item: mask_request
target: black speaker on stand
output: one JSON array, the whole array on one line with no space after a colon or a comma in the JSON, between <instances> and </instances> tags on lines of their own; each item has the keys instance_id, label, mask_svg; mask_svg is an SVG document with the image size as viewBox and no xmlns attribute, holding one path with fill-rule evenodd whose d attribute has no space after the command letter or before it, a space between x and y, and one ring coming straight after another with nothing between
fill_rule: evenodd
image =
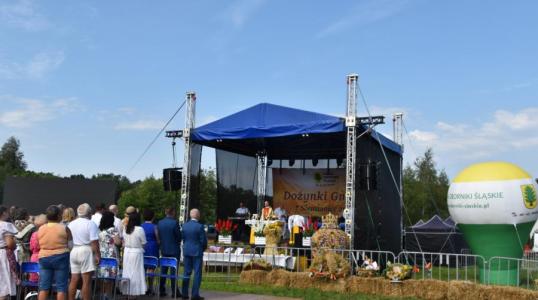
<instances>
[{"instance_id":1,"label":"black speaker on stand","mask_svg":"<svg viewBox=\"0 0 538 300\"><path fill-rule=\"evenodd\" d=\"M165 168L167 169L163 169L163 186L165 191L177 191L181 189L182 179L182 168Z\"/></svg>"}]
</instances>

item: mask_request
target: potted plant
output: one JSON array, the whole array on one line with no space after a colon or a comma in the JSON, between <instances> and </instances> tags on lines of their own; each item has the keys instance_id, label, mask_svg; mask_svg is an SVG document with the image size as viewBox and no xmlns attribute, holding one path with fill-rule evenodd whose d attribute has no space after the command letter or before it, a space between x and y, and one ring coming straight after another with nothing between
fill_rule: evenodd
<instances>
[{"instance_id":1,"label":"potted plant","mask_svg":"<svg viewBox=\"0 0 538 300\"><path fill-rule=\"evenodd\" d=\"M233 224L231 220L217 220L217 223L215 224L215 228L218 233L218 243L225 244L231 244L232 242L232 237L231 235L233 231L237 229L238 224Z\"/></svg>"},{"instance_id":2,"label":"potted plant","mask_svg":"<svg viewBox=\"0 0 538 300\"><path fill-rule=\"evenodd\" d=\"M319 229L318 226L318 222L313 222L311 218L312 217L308 217L306 225L305 228L303 232L302 243L303 247L310 247L311 245L311 238L315 232Z\"/></svg>"}]
</instances>

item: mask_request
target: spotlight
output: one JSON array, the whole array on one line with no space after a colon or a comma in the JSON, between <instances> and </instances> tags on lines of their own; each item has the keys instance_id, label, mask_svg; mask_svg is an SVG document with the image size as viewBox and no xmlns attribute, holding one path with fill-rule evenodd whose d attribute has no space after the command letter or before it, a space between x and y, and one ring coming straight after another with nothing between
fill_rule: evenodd
<instances>
[{"instance_id":1,"label":"spotlight","mask_svg":"<svg viewBox=\"0 0 538 300\"><path fill-rule=\"evenodd\" d=\"M318 160L319 159L315 158L313 160L312 158L312 163L314 167L318 165Z\"/></svg>"},{"instance_id":2,"label":"spotlight","mask_svg":"<svg viewBox=\"0 0 538 300\"><path fill-rule=\"evenodd\" d=\"M295 161L294 159L290 159L289 162L289 166L292 167L294 165Z\"/></svg>"}]
</instances>

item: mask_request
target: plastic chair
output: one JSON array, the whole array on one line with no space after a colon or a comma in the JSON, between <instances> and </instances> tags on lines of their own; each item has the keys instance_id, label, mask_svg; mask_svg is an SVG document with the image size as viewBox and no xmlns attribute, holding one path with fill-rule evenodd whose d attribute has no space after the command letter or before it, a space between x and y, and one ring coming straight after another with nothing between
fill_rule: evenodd
<instances>
[{"instance_id":1,"label":"plastic chair","mask_svg":"<svg viewBox=\"0 0 538 300\"><path fill-rule=\"evenodd\" d=\"M159 277L159 273L158 275L157 270L159 264L159 260L157 257L151 256L144 256L144 265L145 275L146 279L151 278ZM150 286L153 291L154 286ZM153 269L153 271L148 271L149 269ZM156 291L157 294L160 291ZM153 281L153 285L156 283L154 282Z\"/></svg>"},{"instance_id":2,"label":"plastic chair","mask_svg":"<svg viewBox=\"0 0 538 300\"><path fill-rule=\"evenodd\" d=\"M17 291L17 294L20 295L27 291L28 288L37 288L38 286L38 281L32 281L28 279L25 279L26 275L33 274L39 274L39 263L35 262L23 262L20 267L20 280L19 291Z\"/></svg>"},{"instance_id":3,"label":"plastic chair","mask_svg":"<svg viewBox=\"0 0 538 300\"><path fill-rule=\"evenodd\" d=\"M118 281L120 282L125 281L128 283L128 288L130 288L130 280L127 278L123 278L120 274L119 264L117 258L101 258L98 268L96 271L94 278L96 280L106 281L110 281L114 282L112 291L113 295L113 299L116 299L116 289ZM109 268L111 267L116 269L116 276L99 276L98 274L100 268ZM97 284L95 284L93 293L94 297L95 295Z\"/></svg>"},{"instance_id":4,"label":"plastic chair","mask_svg":"<svg viewBox=\"0 0 538 300\"><path fill-rule=\"evenodd\" d=\"M179 279L178 274L178 262L176 258L170 257L162 257L159 259L159 263L161 272L159 272L158 276L160 280L164 278L164 279L168 279L176 281L176 288L173 292L174 298L178 297L176 291L178 290L178 286L177 281ZM169 275L167 274L162 274L162 271L163 267L169 268L169 272L167 273L174 273ZM160 293L158 293L158 300L160 296Z\"/></svg>"}]
</instances>

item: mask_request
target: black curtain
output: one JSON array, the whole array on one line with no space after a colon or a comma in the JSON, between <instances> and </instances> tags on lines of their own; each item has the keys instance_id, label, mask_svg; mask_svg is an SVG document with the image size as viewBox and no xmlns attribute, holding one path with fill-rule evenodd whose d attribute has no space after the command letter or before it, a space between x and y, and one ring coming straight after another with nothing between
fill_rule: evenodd
<instances>
[{"instance_id":1,"label":"black curtain","mask_svg":"<svg viewBox=\"0 0 538 300\"><path fill-rule=\"evenodd\" d=\"M257 181L256 165L257 161L255 157L247 156L243 155L216 149L217 188L217 218L224 219L233 215L239 206L239 202L243 201L246 207L248 207L251 213L256 213L257 209L256 195Z\"/></svg>"}]
</instances>

